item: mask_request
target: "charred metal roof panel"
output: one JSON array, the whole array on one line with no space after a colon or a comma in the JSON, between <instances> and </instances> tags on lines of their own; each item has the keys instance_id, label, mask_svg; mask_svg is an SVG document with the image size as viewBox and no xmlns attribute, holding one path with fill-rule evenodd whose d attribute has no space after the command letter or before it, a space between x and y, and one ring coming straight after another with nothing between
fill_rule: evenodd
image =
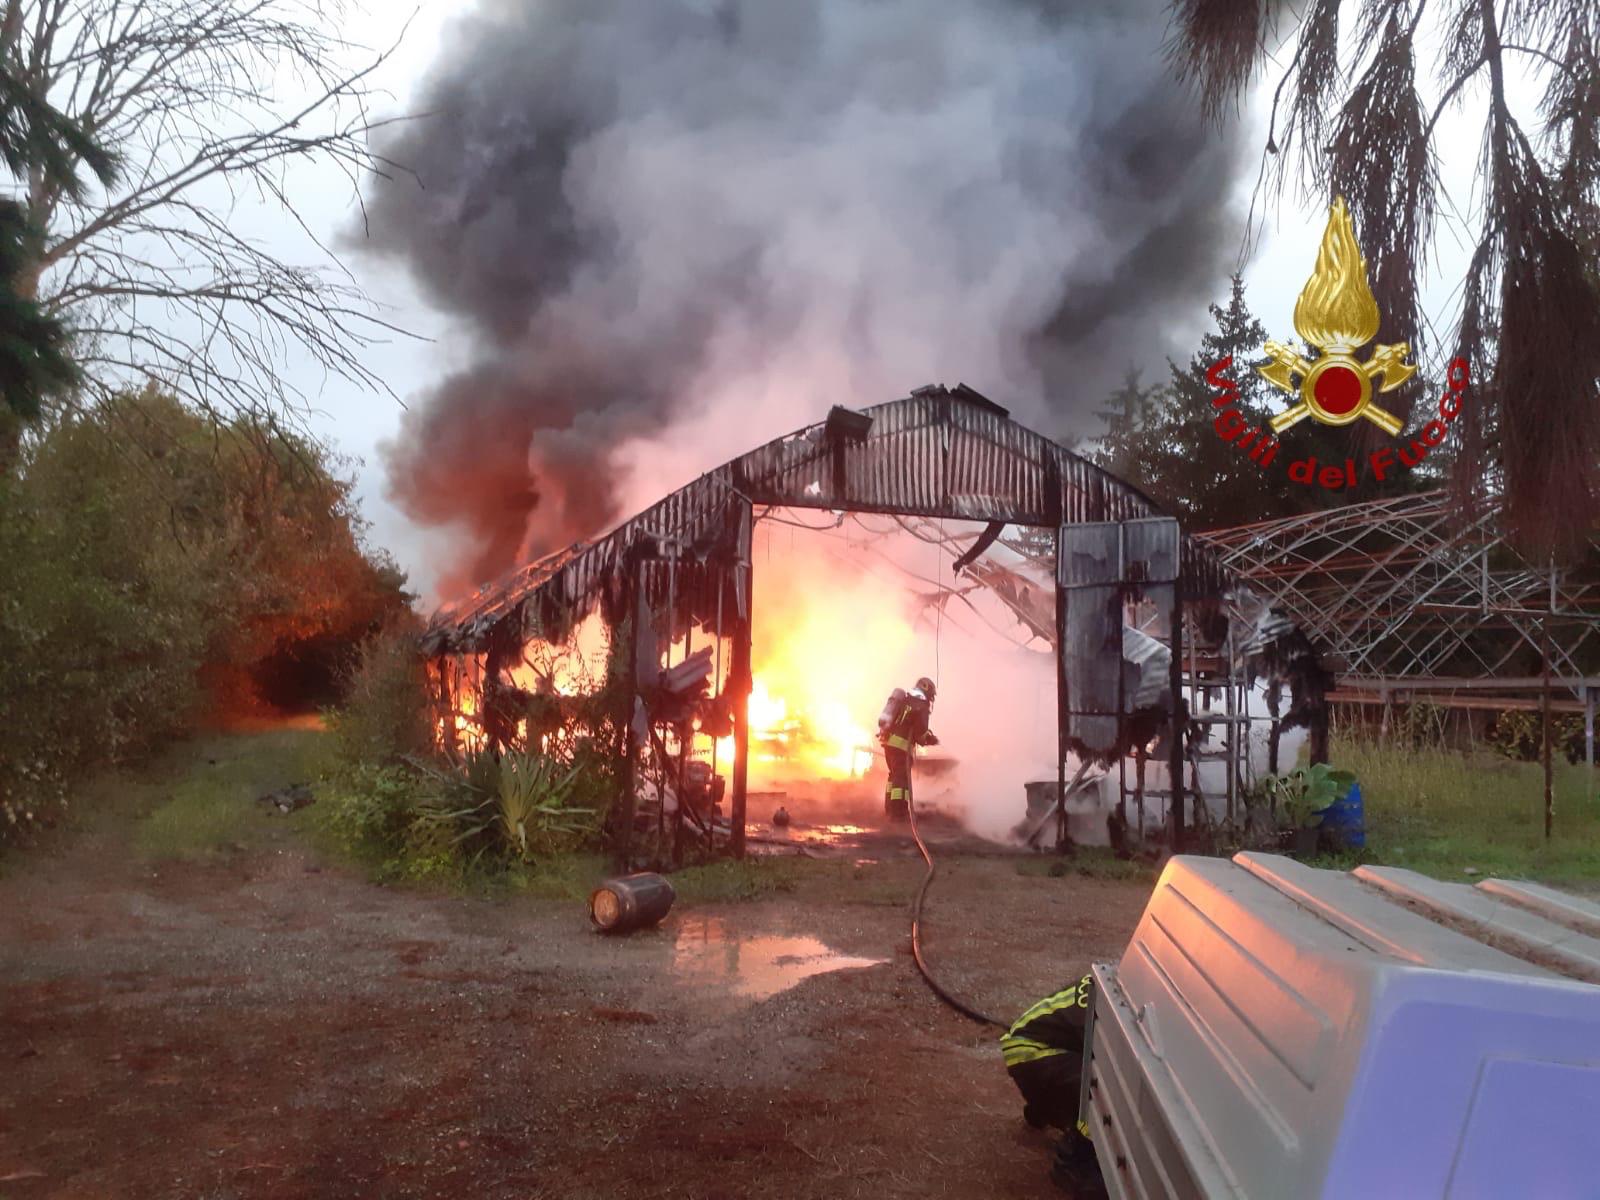
<instances>
[{"instance_id":1,"label":"charred metal roof panel","mask_svg":"<svg viewBox=\"0 0 1600 1200\"><path fill-rule=\"evenodd\" d=\"M824 421L764 444L700 477L592 542L576 544L524 566L435 615L422 641L428 655L481 651L492 628L507 620L529 623L528 599L537 596L544 612L556 606L586 610L615 579L626 551L644 539L667 539L682 549L708 538L723 524L730 498L765 505L932 516L1033 525L1126 520L1162 514L1139 490L1071 451L1010 419L998 406L932 386L905 398L861 410L873 422L865 439L829 439ZM1216 595L1227 578L1209 553L1184 539L1184 575L1191 594Z\"/></svg>"}]
</instances>

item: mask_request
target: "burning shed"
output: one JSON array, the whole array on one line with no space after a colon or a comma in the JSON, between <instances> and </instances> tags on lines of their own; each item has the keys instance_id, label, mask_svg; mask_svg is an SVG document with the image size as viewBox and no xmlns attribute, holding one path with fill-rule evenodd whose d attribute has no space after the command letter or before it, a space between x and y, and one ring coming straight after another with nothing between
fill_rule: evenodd
<instances>
[{"instance_id":1,"label":"burning shed","mask_svg":"<svg viewBox=\"0 0 1600 1200\"><path fill-rule=\"evenodd\" d=\"M1182 727L1183 609L1214 644L1225 640L1227 575L1140 491L1010 418L1007 411L964 385L922 387L905 398L856 411L836 407L827 419L752 450L704 475L601 536L533 561L437 614L424 634L448 747L534 745L562 735L563 719L585 721L591 743L610 747L619 803L611 826L627 859L641 801L654 810L658 858L670 840L676 857L690 838L744 853L753 715L783 703L762 691L752 671L752 618L761 599L751 541L756 524L784 509L982 522L984 527L954 564L1000 588L1034 633L1048 633L1057 667L1057 785L1064 794L1067 756L1110 762L1160 728ZM984 567L982 556L1008 525L1044 530L1057 551L1052 621L1039 595L1018 595L1018 577ZM1127 634L1119 638L1130 604L1143 606L1152 632L1168 645L1169 685L1153 705L1149 687L1124 687ZM1170 837L1183 843L1183 736L1165 739L1171 755ZM835 723L830 753L852 756L870 739L847 715ZM726 826L714 819L727 799Z\"/></svg>"}]
</instances>

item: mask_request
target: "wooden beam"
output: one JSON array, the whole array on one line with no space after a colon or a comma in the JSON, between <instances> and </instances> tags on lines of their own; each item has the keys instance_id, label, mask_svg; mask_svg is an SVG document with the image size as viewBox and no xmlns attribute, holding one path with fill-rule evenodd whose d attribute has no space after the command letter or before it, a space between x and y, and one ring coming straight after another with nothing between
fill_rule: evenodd
<instances>
[{"instance_id":1,"label":"wooden beam","mask_svg":"<svg viewBox=\"0 0 1600 1200\"><path fill-rule=\"evenodd\" d=\"M1548 628L1541 622L1541 651L1544 676L1544 686L1542 692L1541 732L1544 797L1544 833L1547 840L1551 837L1553 822L1553 786L1551 708L1550 648Z\"/></svg>"}]
</instances>

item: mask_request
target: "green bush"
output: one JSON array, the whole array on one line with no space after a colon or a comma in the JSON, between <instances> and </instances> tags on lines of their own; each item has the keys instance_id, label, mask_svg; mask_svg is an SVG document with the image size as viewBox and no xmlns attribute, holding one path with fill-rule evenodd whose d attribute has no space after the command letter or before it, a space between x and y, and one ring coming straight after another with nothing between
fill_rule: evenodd
<instances>
[{"instance_id":1,"label":"green bush","mask_svg":"<svg viewBox=\"0 0 1600 1200\"><path fill-rule=\"evenodd\" d=\"M377 879L385 881L428 882L459 880L467 865L458 847L434 836L422 814L439 801L443 782L403 764L383 766L344 766L335 771L321 791L317 810L319 823L338 851L369 868Z\"/></svg>"},{"instance_id":2,"label":"green bush","mask_svg":"<svg viewBox=\"0 0 1600 1200\"><path fill-rule=\"evenodd\" d=\"M71 785L92 768L126 759L194 726L251 687L254 672L312 644L332 658L406 603L393 564L366 556L338 462L316 444L244 418L220 425L153 390L79 411L31 433L0 484L0 841L24 838L31 826L61 814Z\"/></svg>"},{"instance_id":3,"label":"green bush","mask_svg":"<svg viewBox=\"0 0 1600 1200\"><path fill-rule=\"evenodd\" d=\"M327 715L339 759L351 766L386 763L407 756L426 755L433 747L434 735L425 664L417 643L422 624L409 612L385 625L362 644L356 664L349 677L343 703Z\"/></svg>"},{"instance_id":4,"label":"green bush","mask_svg":"<svg viewBox=\"0 0 1600 1200\"><path fill-rule=\"evenodd\" d=\"M1542 760L1543 734L1542 714L1538 711L1508 710L1497 713L1487 739L1492 748L1509 759L1532 762ZM1553 716L1551 723L1551 742L1553 755L1560 757L1566 744L1583 735L1583 719L1577 715Z\"/></svg>"},{"instance_id":5,"label":"green bush","mask_svg":"<svg viewBox=\"0 0 1600 1200\"><path fill-rule=\"evenodd\" d=\"M1263 781L1264 791L1274 801L1273 808L1286 829L1314 828L1320 823L1322 811L1346 795L1357 779L1354 773L1335 769L1324 763L1318 763L1278 776L1267 776Z\"/></svg>"},{"instance_id":6,"label":"green bush","mask_svg":"<svg viewBox=\"0 0 1600 1200\"><path fill-rule=\"evenodd\" d=\"M497 758L486 751L472 754L458 774L459 781L420 806L417 816L418 833L431 847L455 846L472 866L488 858L525 863L579 849L595 837L598 825L596 810L575 804L578 770L546 755L509 751Z\"/></svg>"},{"instance_id":7,"label":"green bush","mask_svg":"<svg viewBox=\"0 0 1600 1200\"><path fill-rule=\"evenodd\" d=\"M158 489L144 485L126 454L85 422L59 426L40 444L30 446L21 472L0 481L0 718L0 839L26 834L26 826L60 811L75 773L87 765L115 761L186 726L200 698L196 678L210 642L228 616L224 544L200 531L182 541L174 534L171 512Z\"/></svg>"},{"instance_id":8,"label":"green bush","mask_svg":"<svg viewBox=\"0 0 1600 1200\"><path fill-rule=\"evenodd\" d=\"M546 862L589 847L597 839L598 819L595 811L575 804L577 769L543 756L512 752L498 758L485 752L471 755L462 766L444 772L406 763L343 767L327 787L322 808L322 824L341 851L375 868L383 878L432 879L459 877L470 871L503 871L507 866Z\"/></svg>"},{"instance_id":9,"label":"green bush","mask_svg":"<svg viewBox=\"0 0 1600 1200\"><path fill-rule=\"evenodd\" d=\"M323 825L332 834L340 849L359 860L386 861L404 856L410 844L410 829L427 791L417 774L401 766L359 767L339 772L326 788L318 811Z\"/></svg>"}]
</instances>

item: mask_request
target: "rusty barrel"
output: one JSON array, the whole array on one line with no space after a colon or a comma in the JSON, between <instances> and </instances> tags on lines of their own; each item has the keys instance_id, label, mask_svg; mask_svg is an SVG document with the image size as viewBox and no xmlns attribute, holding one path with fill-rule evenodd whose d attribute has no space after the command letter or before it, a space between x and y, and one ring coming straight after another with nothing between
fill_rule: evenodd
<instances>
[{"instance_id":1,"label":"rusty barrel","mask_svg":"<svg viewBox=\"0 0 1600 1200\"><path fill-rule=\"evenodd\" d=\"M605 933L621 933L657 924L667 915L675 899L674 889L666 878L655 872L640 872L604 881L590 896L591 916L597 928Z\"/></svg>"}]
</instances>

